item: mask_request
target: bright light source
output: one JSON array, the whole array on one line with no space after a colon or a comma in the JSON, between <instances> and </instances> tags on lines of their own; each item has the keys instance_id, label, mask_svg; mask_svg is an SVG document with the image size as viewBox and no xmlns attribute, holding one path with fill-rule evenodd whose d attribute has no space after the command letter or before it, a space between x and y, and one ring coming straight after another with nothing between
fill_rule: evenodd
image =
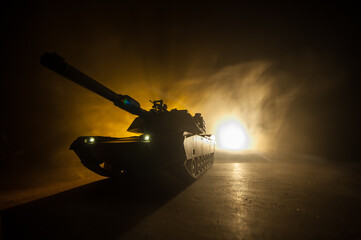
<instances>
[{"instance_id":1,"label":"bright light source","mask_svg":"<svg viewBox=\"0 0 361 240\"><path fill-rule=\"evenodd\" d=\"M93 137L88 137L90 138L86 138L85 141L86 143L91 144L95 142L95 138Z\"/></svg>"},{"instance_id":2,"label":"bright light source","mask_svg":"<svg viewBox=\"0 0 361 240\"><path fill-rule=\"evenodd\" d=\"M150 136L149 135L145 135L144 138L145 141L149 141L150 140Z\"/></svg>"},{"instance_id":3,"label":"bright light source","mask_svg":"<svg viewBox=\"0 0 361 240\"><path fill-rule=\"evenodd\" d=\"M247 132L239 121L235 119L228 119L219 124L216 133L216 142L218 147L224 149L240 150L249 148L250 146L250 140L248 135Z\"/></svg>"}]
</instances>

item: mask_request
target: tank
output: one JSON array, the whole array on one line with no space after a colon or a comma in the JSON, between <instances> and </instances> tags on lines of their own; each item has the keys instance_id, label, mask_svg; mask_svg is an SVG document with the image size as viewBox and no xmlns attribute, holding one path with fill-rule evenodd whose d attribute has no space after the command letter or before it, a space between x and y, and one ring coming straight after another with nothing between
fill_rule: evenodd
<instances>
[{"instance_id":1,"label":"tank","mask_svg":"<svg viewBox=\"0 0 361 240\"><path fill-rule=\"evenodd\" d=\"M71 144L70 149L74 151L79 158L82 164L90 170L100 175L108 177L131 176L137 177L152 174L157 171L165 171L177 177L193 180L198 178L214 164L215 142L213 135L206 133L206 124L201 114L197 113L193 116L186 110L168 109L162 100L151 101L154 105L149 111L142 109L139 102L127 95L118 94L93 79L70 65L61 57L54 53L45 53L41 58L41 64L53 71L93 92L114 103L115 106L137 116L126 131L135 133L135 136L121 138L104 136L80 136Z\"/></svg>"}]
</instances>

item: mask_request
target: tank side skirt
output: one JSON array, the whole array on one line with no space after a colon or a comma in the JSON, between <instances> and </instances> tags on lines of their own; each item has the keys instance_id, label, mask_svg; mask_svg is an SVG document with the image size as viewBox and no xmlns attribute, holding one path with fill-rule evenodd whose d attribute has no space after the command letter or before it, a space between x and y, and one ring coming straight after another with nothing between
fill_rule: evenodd
<instances>
[{"instance_id":1,"label":"tank side skirt","mask_svg":"<svg viewBox=\"0 0 361 240\"><path fill-rule=\"evenodd\" d=\"M214 148L215 142L208 136L193 135L185 137L184 142L184 147L186 158L184 165L190 175L195 179L199 178L202 174L206 172L213 164L214 160Z\"/></svg>"}]
</instances>

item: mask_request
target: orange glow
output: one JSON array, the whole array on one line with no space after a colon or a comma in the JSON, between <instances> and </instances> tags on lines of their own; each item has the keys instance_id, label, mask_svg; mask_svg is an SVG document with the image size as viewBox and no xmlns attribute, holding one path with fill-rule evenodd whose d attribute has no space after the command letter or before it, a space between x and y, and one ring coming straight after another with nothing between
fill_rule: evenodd
<instances>
[{"instance_id":1,"label":"orange glow","mask_svg":"<svg viewBox=\"0 0 361 240\"><path fill-rule=\"evenodd\" d=\"M163 99L169 110L176 108L180 110L187 109L190 114L201 113L206 121L207 132L219 136L219 125L230 116L238 121L242 127L238 128L239 133L235 138L235 142L227 144L229 149L267 149L276 146L280 128L289 105L296 93L295 89L275 98L272 92L275 87L272 74L265 74L272 64L265 62L254 62L242 63L220 69L216 72L209 71L197 72L197 66L188 66L187 73L183 76L172 74L161 74L165 69L146 68L135 60L127 63L127 68L114 69L114 71L99 73L90 68L78 68L117 93L128 95L137 100L143 109L150 110L153 104L148 101ZM61 79L53 82L58 86L54 89L57 99L66 99L61 119L57 119L59 128L52 128L60 133L67 133L63 146L69 145L77 136L104 136L121 137L134 136L134 134L126 131L136 116L116 107L112 103L81 87L67 80ZM219 149L221 140L217 139ZM102 69L105 64L96 67ZM225 139L232 139L232 137L225 137Z\"/></svg>"}]
</instances>

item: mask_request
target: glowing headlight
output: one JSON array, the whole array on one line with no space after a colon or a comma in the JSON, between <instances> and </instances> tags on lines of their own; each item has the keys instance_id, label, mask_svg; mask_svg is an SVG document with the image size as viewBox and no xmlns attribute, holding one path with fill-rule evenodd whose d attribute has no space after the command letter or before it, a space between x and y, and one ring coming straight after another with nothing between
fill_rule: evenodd
<instances>
[{"instance_id":1,"label":"glowing headlight","mask_svg":"<svg viewBox=\"0 0 361 240\"><path fill-rule=\"evenodd\" d=\"M145 141L150 141L150 136L149 135L145 135L144 138Z\"/></svg>"},{"instance_id":2,"label":"glowing headlight","mask_svg":"<svg viewBox=\"0 0 361 240\"><path fill-rule=\"evenodd\" d=\"M95 142L95 138L93 137L89 137L85 139L85 143L91 144Z\"/></svg>"}]
</instances>

